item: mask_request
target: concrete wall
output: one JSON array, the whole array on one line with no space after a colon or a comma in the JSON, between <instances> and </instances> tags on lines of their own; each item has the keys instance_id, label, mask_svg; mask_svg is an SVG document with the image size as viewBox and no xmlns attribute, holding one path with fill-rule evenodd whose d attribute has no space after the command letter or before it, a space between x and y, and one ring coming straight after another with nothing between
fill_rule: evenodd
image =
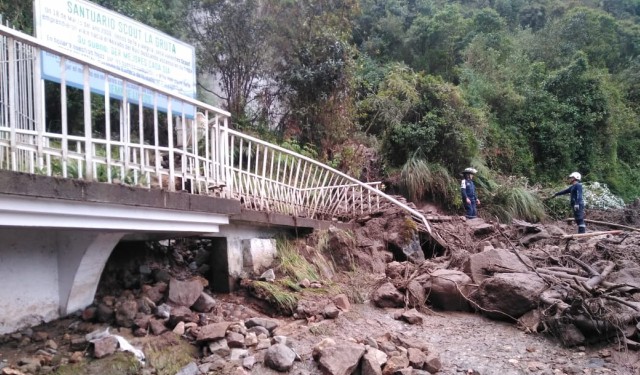
<instances>
[{"instance_id":1,"label":"concrete wall","mask_svg":"<svg viewBox=\"0 0 640 375\"><path fill-rule=\"evenodd\" d=\"M58 237L54 231L40 231L34 234L33 230L0 228L0 236L2 244L0 248L0 334L11 332L16 329L52 320L59 317L58 262L57 248L58 244Z\"/></svg>"},{"instance_id":2,"label":"concrete wall","mask_svg":"<svg viewBox=\"0 0 640 375\"><path fill-rule=\"evenodd\" d=\"M247 276L249 271L244 266L243 241L260 238L263 239L272 239L279 233L283 232L283 227L266 227L231 224L221 227L221 233L213 234L212 237L226 237L226 259L229 283L228 290L232 291L236 288L236 283L239 278ZM224 260L223 254L212 254L212 269L216 268L215 263Z\"/></svg>"}]
</instances>

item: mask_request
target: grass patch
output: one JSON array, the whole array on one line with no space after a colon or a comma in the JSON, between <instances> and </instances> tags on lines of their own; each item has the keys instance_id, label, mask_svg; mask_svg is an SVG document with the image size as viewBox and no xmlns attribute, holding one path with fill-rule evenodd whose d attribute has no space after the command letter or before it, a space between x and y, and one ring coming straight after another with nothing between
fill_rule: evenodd
<instances>
[{"instance_id":1,"label":"grass patch","mask_svg":"<svg viewBox=\"0 0 640 375\"><path fill-rule=\"evenodd\" d=\"M451 175L446 168L438 164L432 164L416 156L413 156L406 161L401 170L400 175L400 187L404 193L413 201L421 201L427 194L444 202L451 202L456 195L457 197L456 181Z\"/></svg>"},{"instance_id":2,"label":"grass patch","mask_svg":"<svg viewBox=\"0 0 640 375\"><path fill-rule=\"evenodd\" d=\"M155 374L160 375L174 375L185 366L194 360L197 355L197 348L182 340L181 339L171 340L171 344L165 345L149 344L145 349L145 353L148 364L155 369Z\"/></svg>"},{"instance_id":3,"label":"grass patch","mask_svg":"<svg viewBox=\"0 0 640 375\"><path fill-rule=\"evenodd\" d=\"M329 325L324 322L321 322L316 324L310 325L308 329L310 334L311 333L315 336L328 336L333 335L333 331Z\"/></svg>"},{"instance_id":4,"label":"grass patch","mask_svg":"<svg viewBox=\"0 0 640 375\"><path fill-rule=\"evenodd\" d=\"M292 278L295 283L307 278L310 281L316 281L320 279L317 269L298 252L293 242L283 238L279 238L277 241L277 249L279 262L282 272Z\"/></svg>"},{"instance_id":5,"label":"grass patch","mask_svg":"<svg viewBox=\"0 0 640 375\"><path fill-rule=\"evenodd\" d=\"M275 305L280 311L288 313L294 313L297 306L298 299L295 294L285 289L285 287L275 283L271 283L263 281L255 281L252 285L258 295L263 297Z\"/></svg>"},{"instance_id":6,"label":"grass patch","mask_svg":"<svg viewBox=\"0 0 640 375\"><path fill-rule=\"evenodd\" d=\"M545 207L542 201L532 192L527 188L525 183L513 179L509 179L504 183L496 186L494 190L490 194L490 201L487 208L491 215L496 217L502 222L510 222L514 219L520 219L532 222L541 222L546 216Z\"/></svg>"},{"instance_id":7,"label":"grass patch","mask_svg":"<svg viewBox=\"0 0 640 375\"><path fill-rule=\"evenodd\" d=\"M89 360L78 363L60 366L54 373L56 375L91 375L95 374L108 375L134 375L139 374L142 367L138 360L130 353L117 352L110 356L97 360Z\"/></svg>"}]
</instances>

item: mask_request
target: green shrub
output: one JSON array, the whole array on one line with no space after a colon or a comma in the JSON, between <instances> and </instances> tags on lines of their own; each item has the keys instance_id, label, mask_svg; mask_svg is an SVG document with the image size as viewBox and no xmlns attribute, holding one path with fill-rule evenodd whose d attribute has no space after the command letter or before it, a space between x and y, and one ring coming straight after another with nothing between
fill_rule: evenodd
<instances>
[{"instance_id":1,"label":"green shrub","mask_svg":"<svg viewBox=\"0 0 640 375\"><path fill-rule=\"evenodd\" d=\"M485 196L479 196L485 210L480 210L480 214L483 216L497 217L501 222L510 222L514 219L519 219L531 222L538 222L546 218L545 207L541 200L527 185L526 179L510 177L500 183L485 183Z\"/></svg>"}]
</instances>

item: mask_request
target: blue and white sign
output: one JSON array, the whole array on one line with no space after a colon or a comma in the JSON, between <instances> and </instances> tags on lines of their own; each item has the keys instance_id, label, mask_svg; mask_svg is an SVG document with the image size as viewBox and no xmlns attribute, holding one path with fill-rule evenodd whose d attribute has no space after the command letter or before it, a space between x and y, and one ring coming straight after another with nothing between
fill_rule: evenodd
<instances>
[{"instance_id":1,"label":"blue and white sign","mask_svg":"<svg viewBox=\"0 0 640 375\"><path fill-rule=\"evenodd\" d=\"M99 63L170 91L194 98L196 94L196 72L194 47L129 18L84 0L34 0L36 37L61 50L71 52L84 57L87 61ZM53 54L44 52L42 58L43 77L60 83L62 71L59 57ZM82 88L84 81L82 66L67 60L65 67L65 80L68 85ZM105 73L91 69L90 74L90 85L93 92L105 94ZM124 90L122 80L109 76L109 89L110 97L122 99ZM140 87L127 83L126 90L129 102L138 103L140 95ZM191 117L195 110L191 105L184 105L172 100L172 112L179 113L183 112ZM143 89L142 94L143 105L153 108L154 102L153 91ZM158 108L167 111L167 98L158 94L157 103Z\"/></svg>"}]
</instances>

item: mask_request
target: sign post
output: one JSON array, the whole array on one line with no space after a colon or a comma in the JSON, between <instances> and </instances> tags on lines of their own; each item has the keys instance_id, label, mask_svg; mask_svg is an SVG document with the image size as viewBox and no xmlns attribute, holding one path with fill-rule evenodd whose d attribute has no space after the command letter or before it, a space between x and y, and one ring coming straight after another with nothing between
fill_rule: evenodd
<instances>
[{"instance_id":1,"label":"sign post","mask_svg":"<svg viewBox=\"0 0 640 375\"><path fill-rule=\"evenodd\" d=\"M194 47L134 20L84 0L34 0L34 13L36 37L58 49L78 54L90 61L94 61L135 77L143 81L189 97L196 97L196 71ZM143 106L154 107L154 94L149 90L142 89L130 83L123 89L122 80L112 77L108 77L110 97L121 99L126 92L127 102L137 103L141 94ZM44 51L42 58L42 78L59 82L61 75L60 57ZM84 84L83 69L79 64L68 61L65 66L65 80L68 85L82 88ZM91 69L89 76L91 91L105 94L105 73ZM181 104L174 101L171 106L176 114L182 112L191 117L195 114L193 106ZM158 97L158 109L167 111L167 98Z\"/></svg>"}]
</instances>

